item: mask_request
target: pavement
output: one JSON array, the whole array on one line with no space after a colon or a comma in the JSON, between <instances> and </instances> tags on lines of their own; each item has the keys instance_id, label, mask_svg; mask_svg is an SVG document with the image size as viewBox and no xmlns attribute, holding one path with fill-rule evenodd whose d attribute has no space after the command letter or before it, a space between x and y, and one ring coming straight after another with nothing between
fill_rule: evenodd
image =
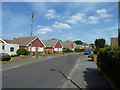
<instances>
[{"instance_id":1,"label":"pavement","mask_svg":"<svg viewBox=\"0 0 120 90\"><path fill-rule=\"evenodd\" d=\"M74 67L74 68L71 73L71 74L68 78L72 79L80 88L112 88L112 87L102 74L101 72L97 67L96 63L94 62L89 58L88 57L87 55L82 55L84 56L81 56L77 62L77 63ZM66 82L63 87L64 88L76 88L76 86L69 81L70 82Z\"/></svg>"},{"instance_id":2,"label":"pavement","mask_svg":"<svg viewBox=\"0 0 120 90\"><path fill-rule=\"evenodd\" d=\"M87 56L82 53L77 53L79 54L74 54L62 55L54 56L42 57L38 59L25 60L25 61L18 62L6 64L3 65L2 78L3 84L3 88L77 88L74 84L69 81L68 82L64 76L65 74L69 80L70 79L81 88L111 88L111 87L108 82L107 82L94 62L90 60ZM49 70L52 69L60 70L62 71L64 75L58 72L53 71Z\"/></svg>"}]
</instances>

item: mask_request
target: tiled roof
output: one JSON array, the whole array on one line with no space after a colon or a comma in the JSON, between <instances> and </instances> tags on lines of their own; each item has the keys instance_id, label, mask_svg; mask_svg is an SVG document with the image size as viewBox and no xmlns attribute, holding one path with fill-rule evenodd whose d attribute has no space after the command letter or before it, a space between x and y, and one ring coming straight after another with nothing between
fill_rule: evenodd
<instances>
[{"instance_id":1,"label":"tiled roof","mask_svg":"<svg viewBox=\"0 0 120 90\"><path fill-rule=\"evenodd\" d=\"M58 40L42 40L42 41L45 45L47 47L53 47L56 43Z\"/></svg>"},{"instance_id":2,"label":"tiled roof","mask_svg":"<svg viewBox=\"0 0 120 90\"><path fill-rule=\"evenodd\" d=\"M83 45L76 45L76 47L74 48L81 49L79 48Z\"/></svg>"},{"instance_id":3,"label":"tiled roof","mask_svg":"<svg viewBox=\"0 0 120 90\"><path fill-rule=\"evenodd\" d=\"M21 46L25 46L29 44L31 42L36 38L38 37L35 36L33 37L25 37L15 38L12 40L11 41L12 44L19 44Z\"/></svg>"},{"instance_id":4,"label":"tiled roof","mask_svg":"<svg viewBox=\"0 0 120 90\"><path fill-rule=\"evenodd\" d=\"M73 42L62 42L63 48L69 48L71 43Z\"/></svg>"}]
</instances>

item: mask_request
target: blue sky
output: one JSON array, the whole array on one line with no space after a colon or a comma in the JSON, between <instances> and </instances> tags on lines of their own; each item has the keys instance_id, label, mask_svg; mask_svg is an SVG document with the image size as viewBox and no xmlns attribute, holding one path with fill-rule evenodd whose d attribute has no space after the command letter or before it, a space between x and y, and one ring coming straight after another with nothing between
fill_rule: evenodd
<instances>
[{"instance_id":1,"label":"blue sky","mask_svg":"<svg viewBox=\"0 0 120 90\"><path fill-rule=\"evenodd\" d=\"M46 39L57 38L63 40L63 41L68 40L73 40L71 41L77 40L81 40L84 42L89 43L93 43L95 39L100 38L105 38L108 45L109 43L110 45L110 38L113 37L117 37L118 33L116 32L118 32L117 27L118 29L118 6L117 2L15 2L3 2L2 5L2 30L3 38L7 39L11 39L15 37L23 37L30 36L31 24L31 14L33 13L35 14L34 19L34 26L33 35L45 40Z\"/></svg>"}]
</instances>

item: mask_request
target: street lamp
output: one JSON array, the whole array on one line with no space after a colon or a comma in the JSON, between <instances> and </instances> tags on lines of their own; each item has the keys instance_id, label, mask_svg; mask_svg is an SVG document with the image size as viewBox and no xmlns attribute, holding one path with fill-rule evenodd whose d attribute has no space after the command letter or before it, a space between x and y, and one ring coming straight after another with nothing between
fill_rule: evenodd
<instances>
[{"instance_id":1,"label":"street lamp","mask_svg":"<svg viewBox=\"0 0 120 90\"><path fill-rule=\"evenodd\" d=\"M67 77L61 70L51 69L49 70L54 71L61 73L59 74L61 74L65 77L67 81L69 81L73 84L80 90L82 90L82 88L81 88L72 80L68 78Z\"/></svg>"}]
</instances>

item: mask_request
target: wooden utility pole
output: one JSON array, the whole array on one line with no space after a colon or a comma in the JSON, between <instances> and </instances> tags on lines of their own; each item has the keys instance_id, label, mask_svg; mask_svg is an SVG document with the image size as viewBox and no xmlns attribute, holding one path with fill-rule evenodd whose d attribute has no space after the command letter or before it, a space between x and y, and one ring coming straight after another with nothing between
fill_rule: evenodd
<instances>
[{"instance_id":1,"label":"wooden utility pole","mask_svg":"<svg viewBox=\"0 0 120 90\"><path fill-rule=\"evenodd\" d=\"M31 19L32 17L31 28L31 37L32 39L33 29L34 18L34 14L32 12L32 16ZM32 41L30 44L30 54L32 57Z\"/></svg>"}]
</instances>

